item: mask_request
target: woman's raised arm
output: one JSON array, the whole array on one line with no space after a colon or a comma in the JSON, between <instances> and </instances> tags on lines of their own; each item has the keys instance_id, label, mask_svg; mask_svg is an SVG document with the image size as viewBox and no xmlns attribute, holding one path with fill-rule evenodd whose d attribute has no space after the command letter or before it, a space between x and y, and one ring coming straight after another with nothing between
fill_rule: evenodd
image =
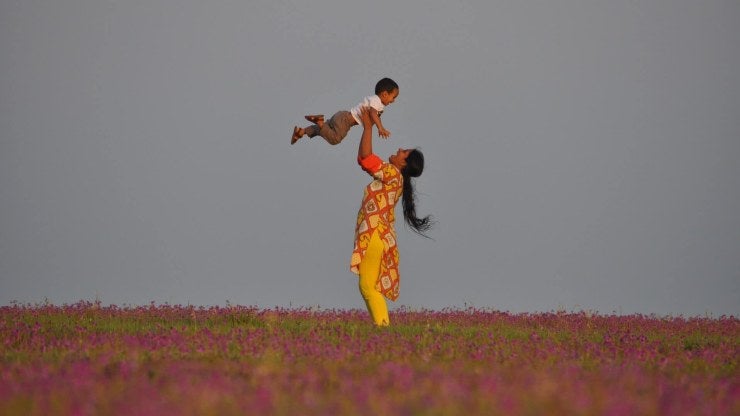
<instances>
[{"instance_id":1,"label":"woman's raised arm","mask_svg":"<svg viewBox=\"0 0 740 416\"><path fill-rule=\"evenodd\" d=\"M358 151L358 159L360 160L365 158L372 154L373 125L370 115L371 110L366 107L361 110L361 118L363 129Z\"/></svg>"}]
</instances>

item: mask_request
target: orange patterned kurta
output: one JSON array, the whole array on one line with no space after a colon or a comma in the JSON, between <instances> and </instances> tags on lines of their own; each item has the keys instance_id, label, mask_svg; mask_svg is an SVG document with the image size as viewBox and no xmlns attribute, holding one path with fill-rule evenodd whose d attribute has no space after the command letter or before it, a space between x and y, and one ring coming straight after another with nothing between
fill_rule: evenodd
<instances>
[{"instance_id":1,"label":"orange patterned kurta","mask_svg":"<svg viewBox=\"0 0 740 416\"><path fill-rule=\"evenodd\" d=\"M365 188L362 204L358 213L356 226L354 250L351 258L350 270L359 275L359 265L364 257L365 251L374 232L377 231L384 245L379 276L375 286L377 290L390 300L396 301L399 294L399 273L398 269L399 257L394 226L394 208L401 196L403 188L403 177L398 169L394 165L383 162L375 154L358 161L365 170L373 176L374 180Z\"/></svg>"}]
</instances>

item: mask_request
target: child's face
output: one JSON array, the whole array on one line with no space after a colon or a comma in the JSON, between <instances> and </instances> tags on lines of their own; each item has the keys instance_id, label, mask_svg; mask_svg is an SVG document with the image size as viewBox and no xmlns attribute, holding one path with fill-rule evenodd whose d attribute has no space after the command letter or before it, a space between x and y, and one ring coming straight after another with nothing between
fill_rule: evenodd
<instances>
[{"instance_id":1,"label":"child's face","mask_svg":"<svg viewBox=\"0 0 740 416\"><path fill-rule=\"evenodd\" d=\"M379 95L379 97L383 105L386 106L394 102L399 93L399 89L394 89L393 91L389 92L386 91L382 91Z\"/></svg>"}]
</instances>

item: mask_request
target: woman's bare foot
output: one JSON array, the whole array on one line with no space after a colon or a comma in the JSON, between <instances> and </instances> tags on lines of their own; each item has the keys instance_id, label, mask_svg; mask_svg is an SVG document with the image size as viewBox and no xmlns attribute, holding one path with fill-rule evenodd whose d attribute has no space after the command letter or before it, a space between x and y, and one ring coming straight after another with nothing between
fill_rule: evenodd
<instances>
[{"instance_id":1,"label":"woman's bare foot","mask_svg":"<svg viewBox=\"0 0 740 416\"><path fill-rule=\"evenodd\" d=\"M293 134L291 140L291 145L296 143L300 138L302 138L305 133L304 129L297 126L295 126L293 132Z\"/></svg>"},{"instance_id":2,"label":"woman's bare foot","mask_svg":"<svg viewBox=\"0 0 740 416\"><path fill-rule=\"evenodd\" d=\"M304 118L310 122L315 124L320 128L322 127L324 122L324 118L323 114L319 114L315 115L306 115Z\"/></svg>"}]
</instances>

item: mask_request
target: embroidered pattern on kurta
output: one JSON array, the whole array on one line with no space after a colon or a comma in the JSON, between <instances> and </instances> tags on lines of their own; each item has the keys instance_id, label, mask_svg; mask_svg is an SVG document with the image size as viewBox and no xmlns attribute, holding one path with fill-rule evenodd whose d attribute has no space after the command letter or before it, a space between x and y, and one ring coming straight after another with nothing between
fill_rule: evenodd
<instances>
[{"instance_id":1,"label":"embroidered pattern on kurta","mask_svg":"<svg viewBox=\"0 0 740 416\"><path fill-rule=\"evenodd\" d=\"M375 288L387 298L394 301L399 297L399 274L398 269L399 257L394 226L395 215L394 208L402 193L403 178L400 172L395 166L388 163L383 163L378 171L373 174L374 180L365 188L362 204L358 213L355 234L355 242L350 264L350 270L359 275L359 267L373 233L377 231L384 245L379 276Z\"/></svg>"}]
</instances>

